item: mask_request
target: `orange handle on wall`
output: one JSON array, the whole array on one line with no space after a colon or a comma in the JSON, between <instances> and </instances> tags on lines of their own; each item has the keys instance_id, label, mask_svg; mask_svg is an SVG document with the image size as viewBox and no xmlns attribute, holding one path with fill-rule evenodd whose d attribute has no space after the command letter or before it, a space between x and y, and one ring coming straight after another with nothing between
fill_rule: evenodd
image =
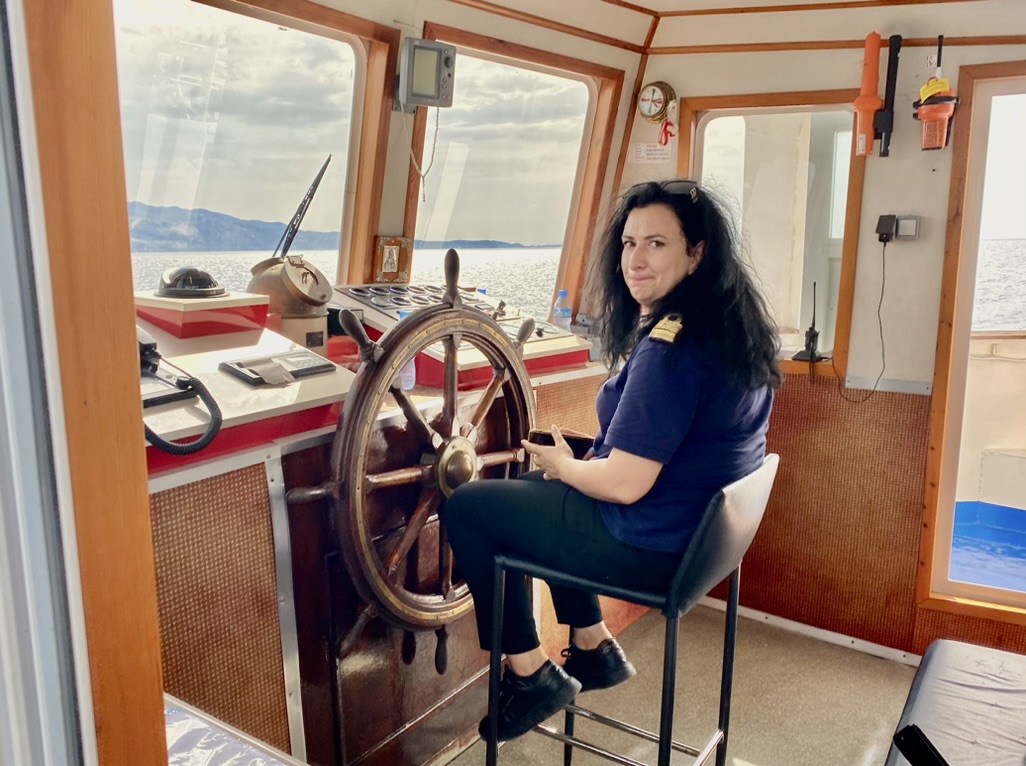
<instances>
[{"instance_id":1,"label":"orange handle on wall","mask_svg":"<svg viewBox=\"0 0 1026 766\"><path fill-rule=\"evenodd\" d=\"M872 155L875 138L874 119L876 112L882 108L883 100L878 96L879 61L881 38L878 33L874 32L867 35L866 40L860 95L855 99L853 105L857 115L857 127L856 156Z\"/></svg>"}]
</instances>

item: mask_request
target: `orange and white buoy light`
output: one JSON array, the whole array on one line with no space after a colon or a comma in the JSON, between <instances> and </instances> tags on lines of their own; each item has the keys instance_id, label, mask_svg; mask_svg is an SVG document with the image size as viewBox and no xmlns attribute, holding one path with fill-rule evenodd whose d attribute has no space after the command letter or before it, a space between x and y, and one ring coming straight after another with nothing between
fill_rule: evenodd
<instances>
[{"instance_id":1,"label":"orange and white buoy light","mask_svg":"<svg viewBox=\"0 0 1026 766\"><path fill-rule=\"evenodd\" d=\"M883 100L878 96L879 64L881 38L878 33L872 32L866 38L860 95L855 100L853 104L857 117L856 156L872 156L875 138L874 117L883 105Z\"/></svg>"}]
</instances>

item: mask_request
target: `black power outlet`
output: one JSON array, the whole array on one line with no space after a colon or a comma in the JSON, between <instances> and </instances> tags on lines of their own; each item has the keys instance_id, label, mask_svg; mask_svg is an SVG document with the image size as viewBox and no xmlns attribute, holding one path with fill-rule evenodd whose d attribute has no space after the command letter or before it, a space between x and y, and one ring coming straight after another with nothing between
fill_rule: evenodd
<instances>
[{"instance_id":1,"label":"black power outlet","mask_svg":"<svg viewBox=\"0 0 1026 766\"><path fill-rule=\"evenodd\" d=\"M896 233L897 223L897 215L881 215L878 219L876 230L879 241L884 243L892 241Z\"/></svg>"}]
</instances>

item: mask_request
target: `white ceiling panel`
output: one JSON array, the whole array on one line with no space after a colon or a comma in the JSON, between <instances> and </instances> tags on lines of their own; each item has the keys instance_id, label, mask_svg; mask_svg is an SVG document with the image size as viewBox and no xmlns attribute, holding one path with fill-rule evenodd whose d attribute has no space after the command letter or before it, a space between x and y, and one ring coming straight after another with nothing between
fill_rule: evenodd
<instances>
[{"instance_id":1,"label":"white ceiling panel","mask_svg":"<svg viewBox=\"0 0 1026 766\"><path fill-rule=\"evenodd\" d=\"M633 5L659 13L665 13L682 11L718 10L742 7L763 7L767 6L819 4L825 3L832 4L850 4L851 0L627 0Z\"/></svg>"},{"instance_id":2,"label":"white ceiling panel","mask_svg":"<svg viewBox=\"0 0 1026 766\"><path fill-rule=\"evenodd\" d=\"M875 7L871 9L849 8L818 12L793 13L789 12L663 18L653 42L653 48L774 43L864 39L867 34L876 30L886 40L890 34L899 34L906 38L930 38L942 34L953 35L954 29L960 37L984 37L1009 33L1013 30L1026 30L1026 3L1022 0L987 0L987 2L893 5ZM802 16L800 23L796 23L796 16Z\"/></svg>"}]
</instances>

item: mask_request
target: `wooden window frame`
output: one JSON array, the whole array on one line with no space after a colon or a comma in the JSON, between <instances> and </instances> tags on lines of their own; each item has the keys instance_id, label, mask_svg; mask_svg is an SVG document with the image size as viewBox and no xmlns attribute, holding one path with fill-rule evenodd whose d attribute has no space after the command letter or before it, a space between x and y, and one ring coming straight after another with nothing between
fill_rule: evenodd
<instances>
[{"instance_id":1,"label":"wooden window frame","mask_svg":"<svg viewBox=\"0 0 1026 766\"><path fill-rule=\"evenodd\" d=\"M103 2L23 3L23 10L45 231L39 234L53 296L60 296L61 312L74 321L58 322L55 341L60 357L61 420L52 426L63 433L70 474L70 502L74 509L78 572L68 574L81 584L87 654L92 709L82 719L95 721L95 731L82 734L87 745L94 740L99 763L162 763L166 758L156 587L144 444L139 431L142 418L137 379L138 356L133 339L134 306L112 4ZM380 205L399 31L305 0L210 0L209 5L328 35L340 30L363 40L368 63L362 105L364 120L360 134L351 251L369 261Z\"/></svg>"},{"instance_id":2,"label":"wooden window frame","mask_svg":"<svg viewBox=\"0 0 1026 766\"><path fill-rule=\"evenodd\" d=\"M589 254L592 248L594 232L602 206L606 173L608 167L619 100L624 80L624 71L586 61L517 44L455 28L428 22L424 25L424 38L444 41L451 44L550 69L560 70L593 81L596 91L589 105L589 126L581 139L588 148L579 164L575 182L576 190L571 204L569 236L564 239L553 294L559 285L567 289L575 314L580 310ZM403 236L414 239L419 200L420 178L413 160L420 165L427 120L427 110L417 109L412 136L413 154L409 166Z\"/></svg>"},{"instance_id":3,"label":"wooden window frame","mask_svg":"<svg viewBox=\"0 0 1026 766\"><path fill-rule=\"evenodd\" d=\"M353 129L357 134L354 156L350 156L350 165L355 160L355 177L349 172L352 186L347 185L346 192L354 198L344 218L337 273L339 282L365 282L372 266L376 236L379 224L400 33L396 29L306 0L193 0L203 4L285 26L291 26L327 37L357 38L363 44L366 68L364 82L358 82L353 113Z\"/></svg>"},{"instance_id":4,"label":"wooden window frame","mask_svg":"<svg viewBox=\"0 0 1026 766\"><path fill-rule=\"evenodd\" d=\"M972 136L974 99L977 84L990 81L1026 77L1026 61L960 66L957 90L960 100L952 143L952 164L945 238L937 343L931 402L927 460L924 483L924 504L915 597L920 607L960 615L1026 626L1026 609L940 593L933 589L933 574L936 552L942 471L946 455L946 444L955 344L955 324L958 320L957 303L965 227L964 214L968 190L968 177Z\"/></svg>"},{"instance_id":5,"label":"wooden window frame","mask_svg":"<svg viewBox=\"0 0 1026 766\"><path fill-rule=\"evenodd\" d=\"M847 373L861 212L862 207L866 157L855 154L855 140L857 136L853 119L853 138L847 192L840 280L838 290L838 304L832 360L817 362L814 366L814 375L844 378ZM707 113L720 110L754 109L772 107L790 107L797 108L852 103L859 93L856 89L841 89L689 98L680 99L680 124L677 169L679 177L690 177L694 167L694 147L698 122ZM785 374L810 375L809 363L785 359L780 362L781 369Z\"/></svg>"}]
</instances>

